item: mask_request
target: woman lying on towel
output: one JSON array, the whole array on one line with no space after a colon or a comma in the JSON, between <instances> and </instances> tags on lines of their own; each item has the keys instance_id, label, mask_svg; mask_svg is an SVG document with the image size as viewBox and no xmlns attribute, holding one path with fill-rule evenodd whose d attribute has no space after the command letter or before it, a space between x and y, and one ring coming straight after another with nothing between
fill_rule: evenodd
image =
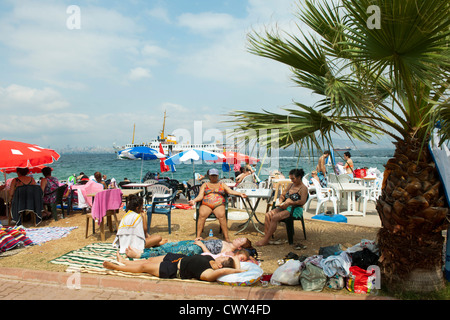
<instances>
[{"instance_id":1,"label":"woman lying on towel","mask_svg":"<svg viewBox=\"0 0 450 320\"><path fill-rule=\"evenodd\" d=\"M257 252L252 246L251 241L247 238L237 238L231 242L227 242L222 240L190 240L167 243L157 247L150 248L146 248L142 250L138 250L132 247L128 247L125 251L128 258L145 259L152 257L162 256L168 253L182 254L188 256L205 253L209 253L215 255L225 253L231 256L238 250L244 249L248 252L250 256L257 257ZM245 259L240 261L246 261Z\"/></svg>"},{"instance_id":2,"label":"woman lying on towel","mask_svg":"<svg viewBox=\"0 0 450 320\"><path fill-rule=\"evenodd\" d=\"M225 275L243 272L240 269L240 263L237 258L225 257L219 257L215 259L208 255L199 255L187 256L180 254L169 253L163 256L153 257L146 260L132 261L128 261L122 258L118 252L117 259L120 265L107 261L103 262L103 266L108 269L126 272L139 273L147 273L160 278L171 279L175 278L184 279L194 279L212 282Z\"/></svg>"},{"instance_id":3,"label":"woman lying on towel","mask_svg":"<svg viewBox=\"0 0 450 320\"><path fill-rule=\"evenodd\" d=\"M167 242L167 240L163 240L161 236L155 235L150 236L147 232L147 216L145 212L143 212L143 198L132 194L129 198L127 208L127 212L121 220L117 234L117 235L112 245L120 248L120 253L124 254L128 247L132 247L138 250L143 250L146 248L150 248L161 245Z\"/></svg>"}]
</instances>

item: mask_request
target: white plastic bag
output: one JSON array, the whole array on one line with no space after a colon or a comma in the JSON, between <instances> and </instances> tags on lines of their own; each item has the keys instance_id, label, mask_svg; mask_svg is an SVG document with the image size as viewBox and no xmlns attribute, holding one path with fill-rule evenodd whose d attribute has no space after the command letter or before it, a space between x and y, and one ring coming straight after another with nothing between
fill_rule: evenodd
<instances>
[{"instance_id":1,"label":"white plastic bag","mask_svg":"<svg viewBox=\"0 0 450 320\"><path fill-rule=\"evenodd\" d=\"M300 268L301 266L301 262L297 260L288 260L287 262L276 269L272 276L270 281L272 285L278 285L282 284L289 285L299 285L299 277L301 272Z\"/></svg>"},{"instance_id":2,"label":"white plastic bag","mask_svg":"<svg viewBox=\"0 0 450 320\"><path fill-rule=\"evenodd\" d=\"M377 243L373 240L362 239L359 243L347 249L346 251L351 254L355 253L355 252L363 250L365 248L367 248L372 252L376 254L378 254L379 251Z\"/></svg>"}]
</instances>

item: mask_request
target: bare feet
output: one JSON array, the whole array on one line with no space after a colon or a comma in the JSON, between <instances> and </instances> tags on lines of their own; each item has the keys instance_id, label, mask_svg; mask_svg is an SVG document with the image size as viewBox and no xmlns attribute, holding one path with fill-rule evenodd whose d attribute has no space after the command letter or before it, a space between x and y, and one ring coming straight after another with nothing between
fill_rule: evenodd
<instances>
[{"instance_id":1,"label":"bare feet","mask_svg":"<svg viewBox=\"0 0 450 320\"><path fill-rule=\"evenodd\" d=\"M114 270L115 264L109 261L104 261L103 263L103 267L107 269Z\"/></svg>"},{"instance_id":2,"label":"bare feet","mask_svg":"<svg viewBox=\"0 0 450 320\"><path fill-rule=\"evenodd\" d=\"M167 239L162 239L159 244L160 246L165 244L169 242L168 241Z\"/></svg>"},{"instance_id":3,"label":"bare feet","mask_svg":"<svg viewBox=\"0 0 450 320\"><path fill-rule=\"evenodd\" d=\"M121 263L125 263L125 259L121 256L119 250L118 250L116 254L117 258L117 261Z\"/></svg>"},{"instance_id":4,"label":"bare feet","mask_svg":"<svg viewBox=\"0 0 450 320\"><path fill-rule=\"evenodd\" d=\"M129 247L125 249L126 256L129 258L139 259L142 253L140 251L129 246Z\"/></svg>"},{"instance_id":5,"label":"bare feet","mask_svg":"<svg viewBox=\"0 0 450 320\"><path fill-rule=\"evenodd\" d=\"M263 241L265 240L261 240L257 242L256 241L255 246L264 246L268 244L268 242Z\"/></svg>"}]
</instances>

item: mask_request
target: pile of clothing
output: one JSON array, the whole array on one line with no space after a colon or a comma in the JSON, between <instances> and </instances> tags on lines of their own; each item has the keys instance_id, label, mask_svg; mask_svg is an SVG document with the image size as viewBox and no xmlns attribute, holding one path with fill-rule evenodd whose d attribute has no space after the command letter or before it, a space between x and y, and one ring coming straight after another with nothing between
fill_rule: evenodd
<instances>
[{"instance_id":1,"label":"pile of clothing","mask_svg":"<svg viewBox=\"0 0 450 320\"><path fill-rule=\"evenodd\" d=\"M325 285L332 289L340 290L346 287L349 291L359 293L368 293L375 288L379 289L376 268L379 256L378 247L374 241L364 239L359 243L345 250L341 244L320 248L317 255L300 257L293 253L289 253L285 258L282 265L275 270L270 280L271 284L276 285L301 285L303 290L308 291L322 291Z\"/></svg>"}]
</instances>

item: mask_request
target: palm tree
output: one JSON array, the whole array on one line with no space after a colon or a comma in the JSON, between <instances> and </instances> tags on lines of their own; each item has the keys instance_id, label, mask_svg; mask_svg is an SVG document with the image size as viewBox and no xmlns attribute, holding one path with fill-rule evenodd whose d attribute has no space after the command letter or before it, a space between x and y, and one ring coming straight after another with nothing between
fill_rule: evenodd
<instances>
[{"instance_id":1,"label":"palm tree","mask_svg":"<svg viewBox=\"0 0 450 320\"><path fill-rule=\"evenodd\" d=\"M298 34L294 35L268 29L262 34L252 32L249 36L249 51L254 54L281 62L291 68L293 81L300 87L307 88L320 97L315 105L309 106L293 101L294 107L284 109L283 114L262 110L262 112L234 111L229 114L237 133L249 129L253 132L275 129L279 130L279 147L285 147L294 144L311 149L320 149L324 143L332 143L333 133L344 134L350 139L371 143L376 136L387 135L393 139L396 148L393 158L387 162L382 194L376 206L382 225L378 235L378 242L381 253L380 262L383 283L393 288L406 285L412 274L420 270L436 270L437 286L428 287L434 289L442 285L442 232L447 226L448 205L434 163L427 146L437 119L443 124L439 134L444 143L449 137L450 114L449 109L450 67L450 3L442 0L316 0L303 0L297 16L302 24L298 24ZM377 11L370 11L371 5L375 5L381 15L377 17ZM372 22L378 18L379 25L374 28ZM305 25L311 29L310 34L304 31Z\"/></svg>"}]
</instances>

